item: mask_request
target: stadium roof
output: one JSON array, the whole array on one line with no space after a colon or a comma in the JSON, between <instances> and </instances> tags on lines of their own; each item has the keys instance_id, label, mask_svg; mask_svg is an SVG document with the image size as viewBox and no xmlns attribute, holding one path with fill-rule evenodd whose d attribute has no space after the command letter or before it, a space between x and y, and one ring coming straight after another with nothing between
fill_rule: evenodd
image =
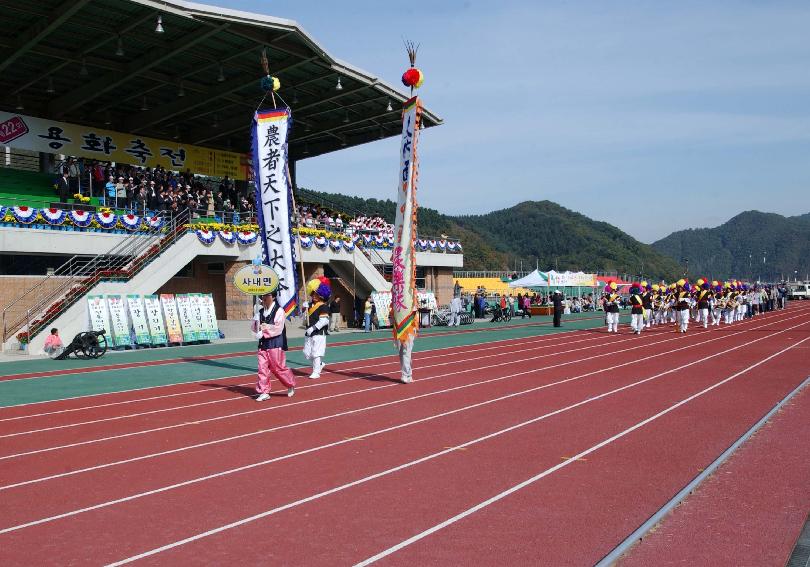
<instances>
[{"instance_id":1,"label":"stadium roof","mask_svg":"<svg viewBox=\"0 0 810 567\"><path fill-rule=\"evenodd\" d=\"M260 52L266 47L272 73L281 79L280 95L292 108L295 122L290 143L290 158L297 160L399 134L401 104L410 97L372 75L332 56L294 21L183 1L125 0L0 0L0 20L3 30L20 30L13 36L6 34L0 40L5 58L0 61L0 109L97 127L247 153L251 118L262 96L258 85L261 77ZM442 124L441 118L426 109L422 119L426 127ZM164 32L157 33L158 16Z\"/></svg>"}]
</instances>

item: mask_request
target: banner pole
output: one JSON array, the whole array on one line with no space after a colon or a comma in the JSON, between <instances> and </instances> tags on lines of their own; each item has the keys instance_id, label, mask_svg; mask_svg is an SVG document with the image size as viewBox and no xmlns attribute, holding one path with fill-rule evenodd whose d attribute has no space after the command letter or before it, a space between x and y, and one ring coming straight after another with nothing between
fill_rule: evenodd
<instances>
[{"instance_id":1,"label":"banner pole","mask_svg":"<svg viewBox=\"0 0 810 567\"><path fill-rule=\"evenodd\" d=\"M305 292L306 286L306 282L304 274L303 255L303 250L300 239L300 235L296 235L296 243L298 251L300 276L301 280L301 285L298 291L299 299L303 298L304 299L298 302L300 306L303 306L306 299ZM290 175L289 165L287 163L287 176L290 181L291 192L291 198L293 209L293 215L291 215L291 221L297 214L297 207L294 192L294 188L292 185L292 179ZM306 328L306 311L302 309L301 317L303 327Z\"/></svg>"}]
</instances>

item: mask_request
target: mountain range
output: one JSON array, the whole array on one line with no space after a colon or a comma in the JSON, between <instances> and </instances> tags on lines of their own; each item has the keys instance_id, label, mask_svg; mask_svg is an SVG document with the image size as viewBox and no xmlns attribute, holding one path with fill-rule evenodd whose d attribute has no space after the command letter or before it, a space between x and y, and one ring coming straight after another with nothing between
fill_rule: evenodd
<instances>
[{"instance_id":1,"label":"mountain range","mask_svg":"<svg viewBox=\"0 0 810 567\"><path fill-rule=\"evenodd\" d=\"M449 216L424 206L418 209L418 231L421 238L439 237L443 234L459 239L464 247L464 270L530 270L537 266L542 270L580 270L588 272L616 272L621 276L673 280L686 273L718 279L735 278L772 280L804 275L810 268L810 213L792 217L754 211L741 213L719 227L677 231L651 245L642 243L609 223L598 221L549 201L527 201L508 208L480 215ZM299 199L323 205L348 214L379 216L393 223L396 205L393 201L361 198L300 188L298 192Z\"/></svg>"},{"instance_id":2,"label":"mountain range","mask_svg":"<svg viewBox=\"0 0 810 567\"><path fill-rule=\"evenodd\" d=\"M643 274L656 278L672 278L680 273L681 269L673 259L640 242L608 223L596 221L549 201L527 201L509 208L480 215L449 216L427 207L418 208L418 231L421 238L438 237L443 234L460 240L464 248L464 270L514 270L519 269L530 270L537 266L543 269L595 271L625 274ZM352 215L359 214L382 217L393 223L396 205L390 200L367 199L300 188L297 193L300 200L316 203Z\"/></svg>"},{"instance_id":3,"label":"mountain range","mask_svg":"<svg viewBox=\"0 0 810 567\"><path fill-rule=\"evenodd\" d=\"M810 269L810 213L797 216L787 217L778 214L755 211L747 211L737 215L718 227L682 230L673 233L651 245L654 249L685 265L688 258L689 273L705 275L715 279L736 277L743 279L769 281L798 278L805 279Z\"/></svg>"}]
</instances>

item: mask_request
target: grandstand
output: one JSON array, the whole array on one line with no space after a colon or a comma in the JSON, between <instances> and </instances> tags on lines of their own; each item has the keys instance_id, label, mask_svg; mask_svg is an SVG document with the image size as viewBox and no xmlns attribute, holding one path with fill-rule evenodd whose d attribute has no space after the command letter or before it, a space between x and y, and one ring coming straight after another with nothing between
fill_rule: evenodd
<instances>
[{"instance_id":1,"label":"grandstand","mask_svg":"<svg viewBox=\"0 0 810 567\"><path fill-rule=\"evenodd\" d=\"M17 34L0 41L8 55L0 64L0 121L3 125L0 158L0 299L4 348L14 348L15 335L28 331L34 352L39 330L55 324L68 336L86 323L86 293L212 293L218 319L244 319L253 315L250 299L231 289L232 275L258 254L253 211L244 202L253 198L249 176L250 118L259 101L260 53L266 49L273 74L281 78L280 98L292 108L294 121L289 144L289 168L294 185L297 161L399 134L401 104L410 97L380 79L332 56L294 21L181 1L103 0L68 2L5 2L0 21ZM298 234L305 278L322 273L336 279L336 294L343 297L344 319L351 320L353 299L390 288L390 246L387 232L351 234L333 228L317 235ZM168 187L169 201L103 204L105 177L121 165L148 184L160 169L194 187ZM458 241L430 240L417 255L417 281L445 304L452 294L452 270L464 264ZM70 163L70 192L59 197L54 185ZM425 129L441 124L441 119L426 107L422 119ZM98 167L106 168L101 179L95 174ZM72 199L74 188L85 199ZM226 198L217 198L224 185Z\"/></svg>"}]
</instances>

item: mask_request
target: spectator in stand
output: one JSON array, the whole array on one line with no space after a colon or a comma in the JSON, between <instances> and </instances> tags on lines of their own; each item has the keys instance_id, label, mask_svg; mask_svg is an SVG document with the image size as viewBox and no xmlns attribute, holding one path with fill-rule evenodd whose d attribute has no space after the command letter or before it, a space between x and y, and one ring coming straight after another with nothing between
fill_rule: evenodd
<instances>
[{"instance_id":1,"label":"spectator in stand","mask_svg":"<svg viewBox=\"0 0 810 567\"><path fill-rule=\"evenodd\" d=\"M131 210L133 204L135 192L134 181L133 177L129 177L129 179L125 183L125 206L127 210Z\"/></svg>"},{"instance_id":2,"label":"spectator in stand","mask_svg":"<svg viewBox=\"0 0 810 567\"><path fill-rule=\"evenodd\" d=\"M153 212L159 210L159 196L155 181L150 181L146 205L149 210Z\"/></svg>"},{"instance_id":3,"label":"spectator in stand","mask_svg":"<svg viewBox=\"0 0 810 567\"><path fill-rule=\"evenodd\" d=\"M62 174L62 175L58 181L56 189L60 202L65 203L69 202L70 194L70 185L69 176L67 168L64 168Z\"/></svg>"},{"instance_id":4,"label":"spectator in stand","mask_svg":"<svg viewBox=\"0 0 810 567\"><path fill-rule=\"evenodd\" d=\"M101 201L103 206L114 206L116 194L116 186L114 181L114 177L110 175L106 184L105 189L104 196Z\"/></svg>"},{"instance_id":5,"label":"spectator in stand","mask_svg":"<svg viewBox=\"0 0 810 567\"><path fill-rule=\"evenodd\" d=\"M71 195L76 194L81 192L80 179L81 171L78 163L75 158L69 158L68 163L68 177Z\"/></svg>"},{"instance_id":6,"label":"spectator in stand","mask_svg":"<svg viewBox=\"0 0 810 567\"><path fill-rule=\"evenodd\" d=\"M531 312L531 301L528 295L527 293L527 295L523 297L522 302L523 300L523 314L522 318L528 316L530 319L532 315Z\"/></svg>"}]
</instances>

